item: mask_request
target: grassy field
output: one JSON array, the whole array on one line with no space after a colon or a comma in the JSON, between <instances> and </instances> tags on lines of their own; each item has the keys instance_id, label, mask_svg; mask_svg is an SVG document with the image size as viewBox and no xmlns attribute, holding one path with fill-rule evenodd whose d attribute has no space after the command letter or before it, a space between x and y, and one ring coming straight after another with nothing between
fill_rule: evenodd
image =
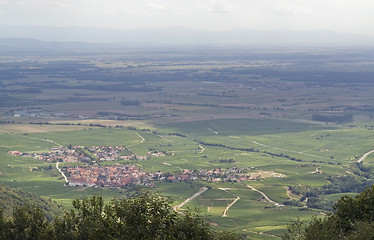
<instances>
[{"instance_id":1,"label":"grassy field","mask_svg":"<svg viewBox=\"0 0 374 240\"><path fill-rule=\"evenodd\" d=\"M328 183L326 176L337 176L345 174L357 157L370 150L372 145L369 140L370 133L359 127L354 129L344 125L325 126L316 124L288 122L283 120L231 119L192 122L172 124L154 127L155 133L148 130L130 130L126 128L115 128L83 127L59 126L56 130L50 127L38 127L41 131L34 131L35 126L26 124L13 126L13 134L0 133L0 181L10 186L19 187L31 192L51 198L69 209L72 199L98 194L103 195L105 200L126 195L126 190L97 188L67 187L53 164L27 158L8 155L7 151L36 152L49 151L50 148L62 145L98 146L103 145L108 146L125 145L136 155L144 155L153 150L169 152L167 156L153 157L143 160L132 162L148 172L178 172L182 169L196 170L237 167L246 168L253 167L247 174L256 174L260 179L241 183L212 183L203 181L181 182L157 182L153 190L171 198L172 204L176 206L199 191L202 186L208 186L210 189L184 205L182 209L199 210L203 216L216 225L244 233L256 239L275 239L285 228L288 222L298 217L306 219L313 215L319 216L321 211L287 206L279 207L268 201L258 192L251 190L247 184L262 192L271 200L280 204L290 199L286 187L298 185L309 187L319 187ZM267 154L266 152L288 154L303 161L298 162L285 157ZM334 194L326 196L329 201L335 201L345 194ZM199 141L225 145L231 147L201 145ZM373 156L369 155L364 162L369 166L373 161ZM284 177L271 177L268 172L282 173ZM260 151L251 152L239 150L241 148L253 148ZM170 132L186 134L187 137L166 134ZM234 162L223 162L219 160L232 158ZM311 142L317 135L321 140ZM208 128L218 132L217 135ZM6 130L6 124L1 127ZM227 216L222 216L225 211ZM52 168L47 170L50 164ZM236 202L230 206L237 198Z\"/></svg>"},{"instance_id":2,"label":"grassy field","mask_svg":"<svg viewBox=\"0 0 374 240\"><path fill-rule=\"evenodd\" d=\"M17 79L0 79L0 182L51 198L69 209L73 199L98 194L103 195L105 200L124 196L138 187L124 189L73 187L66 186L54 163L49 163L29 158L9 155L7 151L36 152L49 152L51 148L63 146L127 146L127 153L148 157L143 160L132 160L99 163L103 165L120 164L133 164L145 171L169 174L181 173L185 169L195 171L237 168L255 179L242 182L225 182L204 180L172 182L160 181L151 189L170 198L173 206L179 205L205 187L210 188L184 205L181 209L199 210L216 228L230 229L247 235L252 239L278 239L290 221L298 218L307 219L314 215L321 216L322 209L306 208L307 200L299 201L303 196L290 192L291 187L304 191L325 189L340 177L350 177L358 181L373 180L370 175L374 167L374 152L365 158L361 167L355 162L366 153L374 149L373 130L374 102L371 61L371 52L364 56L361 51L350 51L294 49L288 51L254 49L240 50L180 50L163 55L161 51L135 50L109 53L98 51L82 56L32 56L33 61L25 61L20 57L10 62L2 62L2 71L19 72L23 76ZM352 114L352 122L327 121L315 121L315 114L326 116ZM332 191L319 198L327 203L336 201L346 194L354 196L355 192L339 193ZM300 206L281 205L294 199ZM77 166L79 163L63 163L59 166ZM356 81L346 81L344 74L351 76ZM150 156L155 152L162 152L165 156ZM16 112L27 112L17 117Z\"/></svg>"}]
</instances>

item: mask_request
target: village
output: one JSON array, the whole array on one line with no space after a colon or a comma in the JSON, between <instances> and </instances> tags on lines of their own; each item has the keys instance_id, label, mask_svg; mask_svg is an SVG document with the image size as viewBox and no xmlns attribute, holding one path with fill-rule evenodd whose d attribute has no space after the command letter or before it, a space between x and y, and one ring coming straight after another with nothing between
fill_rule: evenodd
<instances>
[{"instance_id":1,"label":"village","mask_svg":"<svg viewBox=\"0 0 374 240\"><path fill-rule=\"evenodd\" d=\"M154 181L163 181L172 182L201 180L201 181L218 183L223 182L244 182L250 180L255 180L266 177L286 177L280 174L270 171L258 171L252 167L241 168L233 167L226 169L217 168L213 170L209 170L201 169L197 170L183 169L177 172L171 173L156 172L152 173L144 171L134 165L124 164L120 165L117 161L124 160L146 160L152 157L162 157L166 155L158 151L148 152L146 156L138 156L124 146L95 146L89 147L68 145L68 147L51 148L51 152L44 152L24 153L17 151L11 151L7 153L15 156L30 157L39 160L51 163L57 163L56 167L58 167L58 163L82 163L74 166L63 166L60 172L66 180L66 185L71 186L104 187L120 187L137 185L154 186ZM102 165L99 163L113 161L113 165Z\"/></svg>"},{"instance_id":2,"label":"village","mask_svg":"<svg viewBox=\"0 0 374 240\"><path fill-rule=\"evenodd\" d=\"M69 167L64 169L67 173L69 186L84 186L91 187L95 186L100 187L118 187L134 185L138 185L153 186L152 180L158 180L161 174L153 174L143 171L135 166L127 166L129 165L121 166L108 166L92 165L94 166L80 167Z\"/></svg>"}]
</instances>

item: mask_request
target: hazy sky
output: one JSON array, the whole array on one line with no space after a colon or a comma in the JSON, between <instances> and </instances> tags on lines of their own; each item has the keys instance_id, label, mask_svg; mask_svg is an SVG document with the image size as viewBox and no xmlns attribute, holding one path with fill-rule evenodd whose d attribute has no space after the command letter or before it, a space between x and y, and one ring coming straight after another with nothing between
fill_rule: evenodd
<instances>
[{"instance_id":1,"label":"hazy sky","mask_svg":"<svg viewBox=\"0 0 374 240\"><path fill-rule=\"evenodd\" d=\"M289 29L294 30L315 30L324 29L338 32L374 35L374 0L0 0L0 25L29 25L52 26L94 26L130 29L142 27L160 27L181 26L194 29L204 29L218 31L232 29L245 28L257 30Z\"/></svg>"}]
</instances>

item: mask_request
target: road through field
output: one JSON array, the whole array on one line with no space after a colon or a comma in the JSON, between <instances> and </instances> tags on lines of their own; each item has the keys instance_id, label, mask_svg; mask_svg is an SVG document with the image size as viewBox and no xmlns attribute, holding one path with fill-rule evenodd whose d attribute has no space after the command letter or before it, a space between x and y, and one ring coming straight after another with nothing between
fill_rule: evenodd
<instances>
[{"instance_id":1,"label":"road through field","mask_svg":"<svg viewBox=\"0 0 374 240\"><path fill-rule=\"evenodd\" d=\"M130 151L130 147L137 146L135 145L142 144L145 140L146 139L137 132L135 132L136 135L141 138L141 141L138 143L127 146Z\"/></svg>"},{"instance_id":2,"label":"road through field","mask_svg":"<svg viewBox=\"0 0 374 240\"><path fill-rule=\"evenodd\" d=\"M288 152L294 153L306 156L322 158L325 159L329 159L329 158L307 153L299 152L291 150L283 149L284 148L275 147L263 144L252 140L248 140L248 141L258 145L264 147L275 149Z\"/></svg>"},{"instance_id":3,"label":"road through field","mask_svg":"<svg viewBox=\"0 0 374 240\"><path fill-rule=\"evenodd\" d=\"M285 205L276 202L270 199L266 194L259 190L249 185L246 186L248 187L254 191L259 192L268 202L280 207Z\"/></svg>"},{"instance_id":4,"label":"road through field","mask_svg":"<svg viewBox=\"0 0 374 240\"><path fill-rule=\"evenodd\" d=\"M230 192L225 188L217 188L219 189L227 192L235 196L236 196L236 198L232 203L228 204L225 210L222 215L222 217L227 217L227 213L231 206L232 207L239 199L240 201L240 197L237 195Z\"/></svg>"},{"instance_id":5,"label":"road through field","mask_svg":"<svg viewBox=\"0 0 374 240\"><path fill-rule=\"evenodd\" d=\"M205 149L202 145L199 145L199 148L202 150L198 153L202 153L206 150Z\"/></svg>"},{"instance_id":6,"label":"road through field","mask_svg":"<svg viewBox=\"0 0 374 240\"><path fill-rule=\"evenodd\" d=\"M201 195L203 193L209 189L206 187L200 187L202 188L198 191L200 192L195 193L195 194L188 198L182 203L174 207L174 210L178 212L179 212L178 209L179 209L190 201Z\"/></svg>"},{"instance_id":7,"label":"road through field","mask_svg":"<svg viewBox=\"0 0 374 240\"><path fill-rule=\"evenodd\" d=\"M145 140L145 138L139 134L140 133L135 132L142 140L139 144L143 143Z\"/></svg>"},{"instance_id":8,"label":"road through field","mask_svg":"<svg viewBox=\"0 0 374 240\"><path fill-rule=\"evenodd\" d=\"M366 153L358 160L357 161L357 162L361 162L370 154L374 152L374 150L372 150Z\"/></svg>"},{"instance_id":9,"label":"road through field","mask_svg":"<svg viewBox=\"0 0 374 240\"><path fill-rule=\"evenodd\" d=\"M44 139L42 138L31 137L26 135L24 136L27 137L34 139L43 141L55 144L61 146L59 147L63 147L65 145L55 142L57 141L46 139L45 137ZM59 162L56 163L56 168L61 174L64 178L66 183L68 183L68 180L66 176L63 172L59 167L58 164L59 166Z\"/></svg>"},{"instance_id":10,"label":"road through field","mask_svg":"<svg viewBox=\"0 0 374 240\"><path fill-rule=\"evenodd\" d=\"M58 145L61 147L65 146L64 145L56 142L57 141L47 139L45 138L39 138L33 137L26 135L22 135L29 138L43 141Z\"/></svg>"},{"instance_id":11,"label":"road through field","mask_svg":"<svg viewBox=\"0 0 374 240\"><path fill-rule=\"evenodd\" d=\"M59 167L58 164L59 166L59 162L56 163L56 168L61 174L64 178L66 183L68 183L68 180L66 176L63 172Z\"/></svg>"}]
</instances>

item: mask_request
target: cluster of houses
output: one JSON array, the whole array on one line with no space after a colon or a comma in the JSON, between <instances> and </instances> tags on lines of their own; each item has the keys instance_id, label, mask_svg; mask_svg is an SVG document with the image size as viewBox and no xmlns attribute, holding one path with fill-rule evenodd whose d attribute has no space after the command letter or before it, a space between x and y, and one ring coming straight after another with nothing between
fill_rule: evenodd
<instances>
[{"instance_id":1,"label":"cluster of houses","mask_svg":"<svg viewBox=\"0 0 374 240\"><path fill-rule=\"evenodd\" d=\"M103 187L119 187L131 185L141 185L152 186L152 180L157 180L160 176L160 174L152 174L142 170L135 166L106 166L92 165L94 166L80 167L72 167L66 168L68 178L69 186L86 186L90 187L94 186Z\"/></svg>"},{"instance_id":2,"label":"cluster of houses","mask_svg":"<svg viewBox=\"0 0 374 240\"><path fill-rule=\"evenodd\" d=\"M176 182L177 181L189 181L198 179L203 181L212 182L242 182L250 180L255 180L262 176L258 172L254 172L248 173L248 170L254 170L254 168L243 168L231 167L233 168L225 169L217 168L213 170L192 170L184 169L183 172L184 173L172 175L165 178L166 181Z\"/></svg>"},{"instance_id":3,"label":"cluster of houses","mask_svg":"<svg viewBox=\"0 0 374 240\"><path fill-rule=\"evenodd\" d=\"M261 177L272 175L274 178L276 173L270 172L262 172L254 171L250 173L246 173L247 168L240 169L236 168L225 169L217 168L214 170L193 170L185 169L180 173L174 174L158 172L154 173L145 172L135 166L106 166L92 165L94 166L78 167L72 167L64 169L67 173L69 184L71 186L88 186L111 187L118 187L132 185L139 185L154 186L153 181L165 181L169 182L188 181L200 180L210 182L242 182L250 180L255 180Z\"/></svg>"},{"instance_id":4,"label":"cluster of houses","mask_svg":"<svg viewBox=\"0 0 374 240\"><path fill-rule=\"evenodd\" d=\"M21 153L20 156L25 157L31 157L35 159L44 161L52 163L53 162L84 162L88 157L82 153L77 151L66 148L53 148L52 147L51 152L43 152L25 153Z\"/></svg>"},{"instance_id":5,"label":"cluster of houses","mask_svg":"<svg viewBox=\"0 0 374 240\"><path fill-rule=\"evenodd\" d=\"M90 153L91 153L94 159L100 161L108 161L123 160L138 159L143 160L147 158L143 156L138 156L131 152L124 146L96 146L88 147L78 146L74 146L73 149L79 151L80 149L84 149Z\"/></svg>"},{"instance_id":6,"label":"cluster of houses","mask_svg":"<svg viewBox=\"0 0 374 240\"><path fill-rule=\"evenodd\" d=\"M14 110L13 112L13 116L16 117L41 117L45 118L60 117L67 117L69 116L65 113L61 113L45 112L46 111L35 109L37 110Z\"/></svg>"},{"instance_id":7,"label":"cluster of houses","mask_svg":"<svg viewBox=\"0 0 374 240\"><path fill-rule=\"evenodd\" d=\"M86 186L90 187L94 186L105 187L118 187L132 185L142 185L151 186L153 185L152 181L163 179L162 177L162 173L150 173L143 171L137 167L125 165L113 166L100 166L96 162L123 160L129 160L133 159L144 160L152 156L160 157L165 155L156 151L152 152L148 152L146 156L138 156L133 153L124 146L101 146L97 147L72 146L64 147L52 148L50 152L45 152L23 153L19 151L10 151L7 153L14 156L31 157L35 159L52 163L53 162L73 162L92 163L75 167L63 167L61 171L67 176L68 186Z\"/></svg>"},{"instance_id":8,"label":"cluster of houses","mask_svg":"<svg viewBox=\"0 0 374 240\"><path fill-rule=\"evenodd\" d=\"M147 158L147 156L138 156L134 154L127 149L123 146L108 147L104 146L98 147L93 146L93 147L74 146L74 147L65 148L67 147L52 148L50 152L41 152L27 153L23 153L16 151L12 151L8 154L21 156L26 157L31 157L35 159L44 161L49 162L87 162L104 161L125 160L136 159L143 160Z\"/></svg>"},{"instance_id":9,"label":"cluster of houses","mask_svg":"<svg viewBox=\"0 0 374 240\"><path fill-rule=\"evenodd\" d=\"M150 152L145 156L138 156L131 152L124 146L104 146L96 147L70 146L68 147L51 148L51 152L25 153L17 151L10 151L9 154L17 156L31 157L48 162L87 162L91 163L74 167L63 167L61 173L66 174L66 178L69 186L85 186L108 187L119 187L133 185L140 185L153 186L153 181L166 181L171 182L200 180L208 182L242 182L250 180L254 180L265 177L284 177L284 175L269 171L257 171L254 167L242 168L232 167L228 169L224 169L218 168L210 170L194 170L184 169L180 172L175 174L158 172L154 173L150 173L142 170L135 166L123 165L105 166L101 166L96 162L137 159L143 160L153 156L159 157L165 154L156 152Z\"/></svg>"}]
</instances>

